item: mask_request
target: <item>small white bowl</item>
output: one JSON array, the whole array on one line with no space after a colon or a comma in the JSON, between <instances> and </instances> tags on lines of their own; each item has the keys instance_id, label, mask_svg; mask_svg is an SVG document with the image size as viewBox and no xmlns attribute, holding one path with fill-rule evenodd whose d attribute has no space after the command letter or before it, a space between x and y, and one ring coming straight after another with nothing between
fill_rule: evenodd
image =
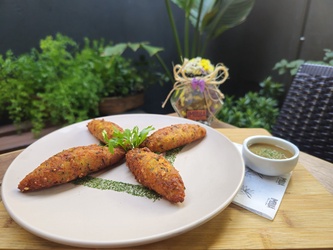
<instances>
[{"instance_id":1,"label":"small white bowl","mask_svg":"<svg viewBox=\"0 0 333 250\"><path fill-rule=\"evenodd\" d=\"M298 161L299 155L299 150L297 146L290 142L286 140L277 137L269 136L251 136L246 139L243 143L242 152L245 164L247 166L253 170L261 174L271 176L279 176L288 173L294 169ZM284 159L272 159L260 156L250 151L249 147L256 143L260 143L274 145L289 151L292 153L292 157Z\"/></svg>"}]
</instances>

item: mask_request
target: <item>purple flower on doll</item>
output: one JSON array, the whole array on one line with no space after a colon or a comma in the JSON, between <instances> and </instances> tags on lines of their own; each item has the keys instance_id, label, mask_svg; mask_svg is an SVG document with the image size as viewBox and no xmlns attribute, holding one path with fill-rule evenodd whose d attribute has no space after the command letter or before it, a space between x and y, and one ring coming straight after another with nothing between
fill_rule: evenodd
<instances>
[{"instance_id":1,"label":"purple flower on doll","mask_svg":"<svg viewBox=\"0 0 333 250\"><path fill-rule=\"evenodd\" d=\"M197 78L193 78L192 81L192 88L195 89L199 88L200 92L203 93L205 88L205 81L203 79Z\"/></svg>"}]
</instances>

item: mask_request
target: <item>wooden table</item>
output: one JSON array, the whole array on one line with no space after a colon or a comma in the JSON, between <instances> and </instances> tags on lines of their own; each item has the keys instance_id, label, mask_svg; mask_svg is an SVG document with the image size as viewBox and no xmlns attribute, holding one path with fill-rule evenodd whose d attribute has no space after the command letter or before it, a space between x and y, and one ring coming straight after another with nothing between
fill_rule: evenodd
<instances>
[{"instance_id":1,"label":"wooden table","mask_svg":"<svg viewBox=\"0 0 333 250\"><path fill-rule=\"evenodd\" d=\"M273 249L333 249L333 243L333 190L332 186L333 174L333 165L304 153L301 153L299 162L294 171L286 192L274 221L268 220L232 204L210 221L188 232L170 239L152 244L131 248L132 249ZM73 249L73 248L44 240L24 230L10 218L1 201L0 206L0 249L20 249L24 248L31 249ZM263 129L246 129L224 128L217 130L235 142L242 143L245 138L252 135L268 135L267 131ZM21 151L0 155L0 181L8 166Z\"/></svg>"}]
</instances>

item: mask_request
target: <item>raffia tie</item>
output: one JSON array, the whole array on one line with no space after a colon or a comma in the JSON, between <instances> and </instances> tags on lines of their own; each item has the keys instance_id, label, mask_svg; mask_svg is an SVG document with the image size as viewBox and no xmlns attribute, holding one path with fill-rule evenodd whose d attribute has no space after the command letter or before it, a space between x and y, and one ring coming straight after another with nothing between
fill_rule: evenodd
<instances>
[{"instance_id":1,"label":"raffia tie","mask_svg":"<svg viewBox=\"0 0 333 250\"><path fill-rule=\"evenodd\" d=\"M174 91L183 89L187 87L192 83L193 79L197 79L204 82L205 86L203 91L206 98L216 99L211 96L210 91L207 90L208 86L214 86L214 88L210 88L211 90L213 89L216 94L218 99L223 99L224 97L222 93L218 90L217 86L225 82L229 76L228 69L221 63L217 64L213 72L205 76L195 77L190 77L186 76L184 69L189 61L186 59L183 65L178 64L174 66L173 71L175 82L172 89L169 93L162 105L162 108L164 108L167 102L173 93Z\"/></svg>"}]
</instances>

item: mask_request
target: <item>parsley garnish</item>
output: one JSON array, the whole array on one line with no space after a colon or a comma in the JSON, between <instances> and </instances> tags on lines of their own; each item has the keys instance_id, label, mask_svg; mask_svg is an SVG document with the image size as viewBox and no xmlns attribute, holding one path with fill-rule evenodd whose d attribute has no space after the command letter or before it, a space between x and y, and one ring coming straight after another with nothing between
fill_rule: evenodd
<instances>
[{"instance_id":1,"label":"parsley garnish","mask_svg":"<svg viewBox=\"0 0 333 250\"><path fill-rule=\"evenodd\" d=\"M114 148L119 146L123 148L126 152L130 150L130 149L137 148L147 137L150 131L154 130L155 128L151 126L149 126L145 128L141 131L139 131L139 129L136 125L132 130L130 129L126 129L122 132L115 128L113 134L111 138L108 138L107 133L104 129L102 133L104 140L110 151L112 153L114 152Z\"/></svg>"}]
</instances>

